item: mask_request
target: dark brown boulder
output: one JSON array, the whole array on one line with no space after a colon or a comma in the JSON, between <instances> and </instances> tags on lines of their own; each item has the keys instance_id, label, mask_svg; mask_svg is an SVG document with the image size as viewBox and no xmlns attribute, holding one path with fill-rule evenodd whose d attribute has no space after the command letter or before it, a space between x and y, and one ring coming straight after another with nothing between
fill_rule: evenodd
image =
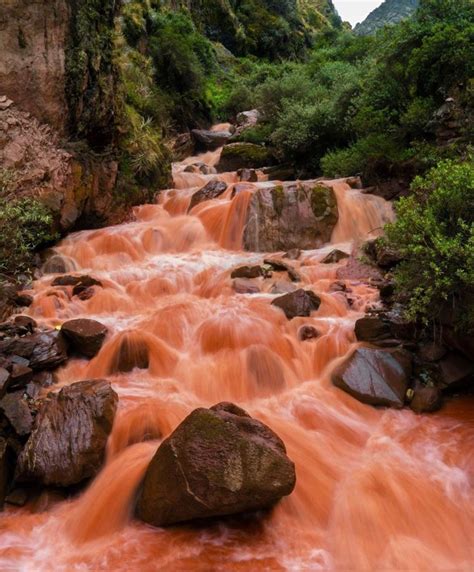
<instances>
[{"instance_id":1,"label":"dark brown boulder","mask_svg":"<svg viewBox=\"0 0 474 572\"><path fill-rule=\"evenodd\" d=\"M192 195L191 201L188 210L188 212L198 204L202 202L214 199L218 197L225 192L227 188L227 184L224 182L216 179L209 182L203 187Z\"/></svg>"},{"instance_id":2,"label":"dark brown boulder","mask_svg":"<svg viewBox=\"0 0 474 572\"><path fill-rule=\"evenodd\" d=\"M445 356L447 352L447 348L443 345L439 343L433 342L428 342L421 345L418 352L419 357L422 361L431 362L436 362L440 360Z\"/></svg>"},{"instance_id":3,"label":"dark brown boulder","mask_svg":"<svg viewBox=\"0 0 474 572\"><path fill-rule=\"evenodd\" d=\"M287 263L283 259L279 258L264 258L264 264L270 267L276 271L286 271L290 279L294 282L300 282L302 279L300 275L292 265Z\"/></svg>"},{"instance_id":4,"label":"dark brown boulder","mask_svg":"<svg viewBox=\"0 0 474 572\"><path fill-rule=\"evenodd\" d=\"M365 316L356 321L355 326L355 334L358 341L376 342L381 340L388 339L391 335L389 327L381 317L377 315L369 316Z\"/></svg>"},{"instance_id":5,"label":"dark brown boulder","mask_svg":"<svg viewBox=\"0 0 474 572\"><path fill-rule=\"evenodd\" d=\"M257 172L253 169L248 169L244 168L237 171L237 175L240 181L245 182L257 182L258 180L258 176Z\"/></svg>"},{"instance_id":6,"label":"dark brown boulder","mask_svg":"<svg viewBox=\"0 0 474 572\"><path fill-rule=\"evenodd\" d=\"M77 296L79 297L85 292L92 288L93 286L97 286L102 287L102 283L94 278L86 275L80 277L80 281L74 285L72 292L73 296Z\"/></svg>"},{"instance_id":7,"label":"dark brown boulder","mask_svg":"<svg viewBox=\"0 0 474 572\"><path fill-rule=\"evenodd\" d=\"M243 278L235 278L232 285L235 292L241 294L255 294L260 292L260 287L251 280Z\"/></svg>"},{"instance_id":8,"label":"dark brown boulder","mask_svg":"<svg viewBox=\"0 0 474 572\"><path fill-rule=\"evenodd\" d=\"M340 262L342 260L350 257L350 255L343 251L338 249L334 249L321 260L321 263L326 264L331 264Z\"/></svg>"},{"instance_id":9,"label":"dark brown boulder","mask_svg":"<svg viewBox=\"0 0 474 572\"><path fill-rule=\"evenodd\" d=\"M4 502L10 486L11 479L13 475L13 456L8 445L7 440L0 436L0 510L3 510Z\"/></svg>"},{"instance_id":10,"label":"dark brown boulder","mask_svg":"<svg viewBox=\"0 0 474 572\"><path fill-rule=\"evenodd\" d=\"M193 520L259 510L271 507L283 497L291 493L295 485L295 468L291 460L287 457L284 443L273 431L238 407L229 403L221 403L209 409L200 408L193 411L159 447L147 470L138 499L137 514L143 521L156 526L164 526Z\"/></svg>"},{"instance_id":11,"label":"dark brown boulder","mask_svg":"<svg viewBox=\"0 0 474 572\"><path fill-rule=\"evenodd\" d=\"M417 381L413 390L413 396L410 402L410 408L417 413L425 413L437 411L442 407L442 394L440 389L433 385L425 385Z\"/></svg>"},{"instance_id":12,"label":"dark brown boulder","mask_svg":"<svg viewBox=\"0 0 474 572\"><path fill-rule=\"evenodd\" d=\"M298 316L301 317L306 317L310 316L311 312L318 310L321 302L320 298L313 292L309 290L299 289L295 291L284 295L273 300L272 305L276 306L283 310L287 318L290 320Z\"/></svg>"},{"instance_id":13,"label":"dark brown boulder","mask_svg":"<svg viewBox=\"0 0 474 572\"><path fill-rule=\"evenodd\" d=\"M33 418L28 404L23 395L23 391L18 391L11 393L7 393L0 401L0 410L1 410L15 432L20 437L25 437L30 434L33 426Z\"/></svg>"},{"instance_id":14,"label":"dark brown boulder","mask_svg":"<svg viewBox=\"0 0 474 572\"><path fill-rule=\"evenodd\" d=\"M261 266L257 265L253 266L248 266L246 265L233 269L231 273L231 278L248 278L246 279L257 278L263 276L264 272Z\"/></svg>"},{"instance_id":15,"label":"dark brown boulder","mask_svg":"<svg viewBox=\"0 0 474 572\"><path fill-rule=\"evenodd\" d=\"M448 392L469 390L474 388L474 362L466 358L461 354L457 352L449 352L439 363L441 374L441 380L444 391Z\"/></svg>"},{"instance_id":16,"label":"dark brown boulder","mask_svg":"<svg viewBox=\"0 0 474 572\"><path fill-rule=\"evenodd\" d=\"M16 306L21 307L28 307L32 305L33 301L33 296L30 295L25 293L18 293L14 298L13 300Z\"/></svg>"},{"instance_id":17,"label":"dark brown boulder","mask_svg":"<svg viewBox=\"0 0 474 572\"><path fill-rule=\"evenodd\" d=\"M23 329L25 333L33 333L37 326L36 321L32 318L28 316L22 315L17 315L14 319L14 323L16 327Z\"/></svg>"},{"instance_id":18,"label":"dark brown boulder","mask_svg":"<svg viewBox=\"0 0 474 572\"><path fill-rule=\"evenodd\" d=\"M111 430L117 406L118 396L106 380L89 380L75 383L62 389L59 393L51 394L42 404L35 421L33 430L18 460L15 479L19 482L32 482L44 485L69 486L78 483L97 474L104 461L106 443Z\"/></svg>"},{"instance_id":19,"label":"dark brown boulder","mask_svg":"<svg viewBox=\"0 0 474 572\"><path fill-rule=\"evenodd\" d=\"M360 401L372 405L390 406L396 408L402 408L404 403L412 368L412 361L409 353L401 349L390 350L359 348L352 353L332 374L332 383L337 387L345 391Z\"/></svg>"},{"instance_id":20,"label":"dark brown boulder","mask_svg":"<svg viewBox=\"0 0 474 572\"><path fill-rule=\"evenodd\" d=\"M80 318L67 321L61 326L61 332L69 342L71 348L75 351L87 357L92 358L97 354L102 346L108 331L104 325L97 321L90 319Z\"/></svg>"},{"instance_id":21,"label":"dark brown boulder","mask_svg":"<svg viewBox=\"0 0 474 572\"><path fill-rule=\"evenodd\" d=\"M63 338L57 331L51 330L34 333L26 337L8 339L0 341L0 355L14 355L28 360L27 366L36 371L46 369L53 369L65 362L67 359L67 345Z\"/></svg>"}]
</instances>

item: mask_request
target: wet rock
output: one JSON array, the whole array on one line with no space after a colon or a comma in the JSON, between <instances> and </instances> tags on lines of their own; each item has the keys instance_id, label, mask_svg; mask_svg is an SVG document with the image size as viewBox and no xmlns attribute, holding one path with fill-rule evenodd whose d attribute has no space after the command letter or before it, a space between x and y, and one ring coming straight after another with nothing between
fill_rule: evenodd
<instances>
[{"instance_id":1,"label":"wet rock","mask_svg":"<svg viewBox=\"0 0 474 572\"><path fill-rule=\"evenodd\" d=\"M421 345L418 351L419 358L423 361L430 362L436 362L440 360L445 356L447 352L447 348L443 345L435 342L428 342Z\"/></svg>"},{"instance_id":2,"label":"wet rock","mask_svg":"<svg viewBox=\"0 0 474 572\"><path fill-rule=\"evenodd\" d=\"M425 413L437 411L442 407L442 394L439 388L433 385L429 386L417 381L413 390L413 396L410 402L410 408L417 413Z\"/></svg>"},{"instance_id":3,"label":"wet rock","mask_svg":"<svg viewBox=\"0 0 474 572\"><path fill-rule=\"evenodd\" d=\"M209 409L200 408L193 411L159 447L147 470L138 499L136 512L139 518L152 525L163 526L199 519L248 512L271 507L283 497L291 493L295 485L295 473L294 464L287 456L284 444L274 432L261 422L250 417L245 411L230 403L221 403Z\"/></svg>"},{"instance_id":4,"label":"wet rock","mask_svg":"<svg viewBox=\"0 0 474 572\"><path fill-rule=\"evenodd\" d=\"M344 282L340 281L336 281L331 284L329 288L329 292L350 292L351 290L347 288L346 284Z\"/></svg>"},{"instance_id":5,"label":"wet rock","mask_svg":"<svg viewBox=\"0 0 474 572\"><path fill-rule=\"evenodd\" d=\"M18 388L26 386L29 381L33 378L33 370L29 367L25 365L21 364L15 364L15 362L12 366L10 380L9 384L9 388Z\"/></svg>"},{"instance_id":6,"label":"wet rock","mask_svg":"<svg viewBox=\"0 0 474 572\"><path fill-rule=\"evenodd\" d=\"M215 131L201 130L195 129L190 132L195 141L197 146L201 148L212 150L216 149L226 144L229 140L231 136L231 133L227 131Z\"/></svg>"},{"instance_id":7,"label":"wet rock","mask_svg":"<svg viewBox=\"0 0 474 572\"><path fill-rule=\"evenodd\" d=\"M234 171L241 169L239 168L255 169L272 164L274 160L271 152L266 147L250 143L245 143L240 142L228 144L222 150L221 156L216 168L219 173Z\"/></svg>"},{"instance_id":8,"label":"wet rock","mask_svg":"<svg viewBox=\"0 0 474 572\"><path fill-rule=\"evenodd\" d=\"M358 341L377 342L381 340L388 339L391 335L389 326L380 316L376 315L372 316L366 316L356 321L355 326L355 334Z\"/></svg>"},{"instance_id":9,"label":"wet rock","mask_svg":"<svg viewBox=\"0 0 474 572\"><path fill-rule=\"evenodd\" d=\"M7 339L0 341L0 355L16 355L29 361L26 365L36 371L46 369L53 369L65 362L67 359L67 346L64 340L57 331L52 330L35 333L26 337Z\"/></svg>"},{"instance_id":10,"label":"wet rock","mask_svg":"<svg viewBox=\"0 0 474 572\"><path fill-rule=\"evenodd\" d=\"M13 472L13 460L11 452L6 439L0 436L0 510L2 510L7 493L10 486L11 479Z\"/></svg>"},{"instance_id":11,"label":"wet rock","mask_svg":"<svg viewBox=\"0 0 474 572\"><path fill-rule=\"evenodd\" d=\"M260 293L260 287L251 280L243 278L235 278L232 284L234 291L239 294L253 294Z\"/></svg>"},{"instance_id":12,"label":"wet rock","mask_svg":"<svg viewBox=\"0 0 474 572\"><path fill-rule=\"evenodd\" d=\"M194 155L195 147L195 143L190 133L182 133L176 137L172 144L173 154L175 160L183 160L187 157Z\"/></svg>"},{"instance_id":13,"label":"wet rock","mask_svg":"<svg viewBox=\"0 0 474 572\"><path fill-rule=\"evenodd\" d=\"M2 397L7 390L10 380L10 372L6 369L4 367L0 367L0 397Z\"/></svg>"},{"instance_id":14,"label":"wet rock","mask_svg":"<svg viewBox=\"0 0 474 572\"><path fill-rule=\"evenodd\" d=\"M35 320L31 317L22 315L14 316L14 326L24 329L25 333L33 333L36 328L37 328L37 324Z\"/></svg>"},{"instance_id":15,"label":"wet rock","mask_svg":"<svg viewBox=\"0 0 474 572\"><path fill-rule=\"evenodd\" d=\"M318 331L314 326L308 325L303 325L298 331L298 338L300 341L304 341L316 338L320 335Z\"/></svg>"},{"instance_id":16,"label":"wet rock","mask_svg":"<svg viewBox=\"0 0 474 572\"><path fill-rule=\"evenodd\" d=\"M340 262L342 260L350 257L350 255L345 252L338 249L334 249L321 260L321 263L326 264L331 264Z\"/></svg>"},{"instance_id":17,"label":"wet rock","mask_svg":"<svg viewBox=\"0 0 474 572\"><path fill-rule=\"evenodd\" d=\"M300 282L302 279L299 273L289 264L280 258L264 258L264 264L270 266L273 270L278 271L286 271L290 279L294 282Z\"/></svg>"},{"instance_id":18,"label":"wet rock","mask_svg":"<svg viewBox=\"0 0 474 572\"><path fill-rule=\"evenodd\" d=\"M94 286L103 287L102 283L94 278L86 275L80 277L80 281L73 286L72 294L79 297L80 295L89 290Z\"/></svg>"},{"instance_id":19,"label":"wet rock","mask_svg":"<svg viewBox=\"0 0 474 572\"><path fill-rule=\"evenodd\" d=\"M444 391L449 392L462 391L474 389L474 362L466 358L461 354L455 351L451 352L439 362L442 380L442 386Z\"/></svg>"},{"instance_id":20,"label":"wet rock","mask_svg":"<svg viewBox=\"0 0 474 572\"><path fill-rule=\"evenodd\" d=\"M108 331L106 326L97 321L90 319L80 319L70 320L64 323L61 328L61 332L68 341L72 350L90 358L94 357L99 351L102 346Z\"/></svg>"},{"instance_id":21,"label":"wet rock","mask_svg":"<svg viewBox=\"0 0 474 572\"><path fill-rule=\"evenodd\" d=\"M236 118L237 126L236 134L240 134L247 129L248 129L257 125L260 116L260 112L256 109L245 111L239 113Z\"/></svg>"},{"instance_id":22,"label":"wet rock","mask_svg":"<svg viewBox=\"0 0 474 572\"><path fill-rule=\"evenodd\" d=\"M332 384L348 393L363 403L374 405L388 406L396 408L403 408L405 398L412 369L412 361L409 353L401 349L390 350L359 348L352 353L332 374Z\"/></svg>"},{"instance_id":23,"label":"wet rock","mask_svg":"<svg viewBox=\"0 0 474 572\"><path fill-rule=\"evenodd\" d=\"M192 210L199 203L217 198L225 192L227 188L227 184L224 182L216 179L209 182L203 187L199 190L193 194L188 210L188 212Z\"/></svg>"},{"instance_id":24,"label":"wet rock","mask_svg":"<svg viewBox=\"0 0 474 572\"><path fill-rule=\"evenodd\" d=\"M299 289L295 291L284 295L273 300L271 304L283 310L287 319L291 320L296 317L308 317L314 311L318 310L321 303L320 299L313 291L308 290Z\"/></svg>"},{"instance_id":25,"label":"wet rock","mask_svg":"<svg viewBox=\"0 0 474 572\"><path fill-rule=\"evenodd\" d=\"M25 506L28 500L28 494L26 490L22 488L15 488L6 496L5 501L7 503L14 506L21 507Z\"/></svg>"},{"instance_id":26,"label":"wet rock","mask_svg":"<svg viewBox=\"0 0 474 572\"><path fill-rule=\"evenodd\" d=\"M24 437L30 434L33 426L33 418L27 401L24 399L22 390L11 393L7 393L0 401L0 409L8 420L15 433L20 437Z\"/></svg>"},{"instance_id":27,"label":"wet rock","mask_svg":"<svg viewBox=\"0 0 474 572\"><path fill-rule=\"evenodd\" d=\"M245 265L247 266L242 266L234 269L231 273L231 278L246 278L248 279L262 277L264 273L262 267L258 265L253 266L249 266Z\"/></svg>"},{"instance_id":28,"label":"wet rock","mask_svg":"<svg viewBox=\"0 0 474 572\"><path fill-rule=\"evenodd\" d=\"M237 174L239 181L246 182L257 182L258 180L258 176L257 172L253 169L249 169L243 168L245 169L238 169Z\"/></svg>"},{"instance_id":29,"label":"wet rock","mask_svg":"<svg viewBox=\"0 0 474 572\"><path fill-rule=\"evenodd\" d=\"M271 288L270 293L273 294L286 294L291 292L295 292L298 288L294 283L283 280L279 280L274 283Z\"/></svg>"},{"instance_id":30,"label":"wet rock","mask_svg":"<svg viewBox=\"0 0 474 572\"><path fill-rule=\"evenodd\" d=\"M314 249L329 241L334 227L338 219L337 203L333 189L315 181L272 184L257 189L251 196L246 218L243 241L245 250L265 252L286 251L292 249Z\"/></svg>"},{"instance_id":31,"label":"wet rock","mask_svg":"<svg viewBox=\"0 0 474 572\"><path fill-rule=\"evenodd\" d=\"M21 307L28 307L32 305L33 301L33 296L23 293L24 294L20 293L15 296L13 300L16 306Z\"/></svg>"},{"instance_id":32,"label":"wet rock","mask_svg":"<svg viewBox=\"0 0 474 572\"><path fill-rule=\"evenodd\" d=\"M59 393L51 395L42 405L36 418L33 430L18 460L15 479L19 482L32 482L44 485L71 486L96 475L104 461L106 443L111 430L117 406L118 397L106 380L88 380L75 383L62 389Z\"/></svg>"}]
</instances>

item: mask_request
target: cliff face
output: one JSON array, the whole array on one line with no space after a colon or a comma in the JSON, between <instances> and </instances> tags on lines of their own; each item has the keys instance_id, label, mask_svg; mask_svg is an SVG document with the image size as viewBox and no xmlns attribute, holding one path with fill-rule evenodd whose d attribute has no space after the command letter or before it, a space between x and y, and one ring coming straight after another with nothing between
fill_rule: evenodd
<instances>
[{"instance_id":1,"label":"cliff face","mask_svg":"<svg viewBox=\"0 0 474 572\"><path fill-rule=\"evenodd\" d=\"M354 27L354 31L359 35L370 35L387 25L393 25L413 15L419 4L419 0L386 0L380 6L371 12L363 22Z\"/></svg>"},{"instance_id":2,"label":"cliff face","mask_svg":"<svg viewBox=\"0 0 474 572\"><path fill-rule=\"evenodd\" d=\"M114 23L118 3L112 0L3 0L0 12L0 45L2 49L0 60L0 80L1 92L13 100L18 107L29 112L41 122L49 124L62 134L77 138L86 138L93 147L103 147L113 140L115 106L114 101L114 91L116 76L112 62Z\"/></svg>"},{"instance_id":3,"label":"cliff face","mask_svg":"<svg viewBox=\"0 0 474 572\"><path fill-rule=\"evenodd\" d=\"M11 98L22 108L30 112L41 121L50 124L63 133L67 130L68 116L65 94L65 47L69 26L69 10L66 0L3 0L0 12L0 44L2 52L0 59L0 80L1 92Z\"/></svg>"}]
</instances>

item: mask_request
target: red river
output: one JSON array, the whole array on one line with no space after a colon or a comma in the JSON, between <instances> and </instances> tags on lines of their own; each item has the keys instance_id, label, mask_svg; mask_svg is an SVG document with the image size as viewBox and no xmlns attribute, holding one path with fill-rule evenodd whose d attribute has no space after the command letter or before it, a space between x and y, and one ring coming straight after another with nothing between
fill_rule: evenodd
<instances>
[{"instance_id":1,"label":"red river","mask_svg":"<svg viewBox=\"0 0 474 572\"><path fill-rule=\"evenodd\" d=\"M135 208L133 222L69 235L57 249L70 260L71 271L91 274L105 285L89 300L70 299L65 293L51 295L51 275L34 282L35 302L28 312L43 324L56 326L73 317L91 317L107 325L111 333L99 354L91 361L74 359L58 372L58 387L87 378L107 378L120 396L119 409L108 445L106 466L86 490L70 501L50 492L21 509L8 508L0 517L0 571L44 572L68 571L320 571L474 571L474 401L466 399L449 401L437 415L416 415L408 410L375 409L360 403L330 384L330 371L355 345L354 324L369 304L378 304L377 290L355 280L346 281L354 301L351 307L342 293L329 291L340 264L320 264L320 260L335 246L348 252L391 217L391 206L379 198L352 189L343 181L334 182L340 216L329 246L303 253L296 265L305 285L322 297L321 308L310 318L287 319L279 309L271 306L270 280L261 278L261 294L237 294L231 289L230 270L238 265L261 263L264 254L241 251L244 220L250 194L263 180L230 198L235 173L218 175L231 186L220 198L199 204L187 215L191 194L214 176L184 172L185 167L198 159L212 165L218 160L218 150L174 165L175 189L161 193L158 203ZM186 525L155 530L133 518L135 492L158 445L191 410L224 400L234 401L280 434L296 467L297 489L267 516L204 526ZM149 352L150 367L117 374L118 354L125 344L131 353ZM298 341L297 330L304 324L314 325L321 334L316 340Z\"/></svg>"}]
</instances>

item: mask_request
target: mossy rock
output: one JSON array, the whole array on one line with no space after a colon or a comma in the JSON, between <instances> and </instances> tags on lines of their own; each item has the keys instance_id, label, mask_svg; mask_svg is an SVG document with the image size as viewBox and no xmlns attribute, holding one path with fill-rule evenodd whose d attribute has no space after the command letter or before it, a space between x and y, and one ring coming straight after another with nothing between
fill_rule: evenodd
<instances>
[{"instance_id":1,"label":"mossy rock","mask_svg":"<svg viewBox=\"0 0 474 572\"><path fill-rule=\"evenodd\" d=\"M310 197L310 202L312 210L317 220L326 220L329 218L334 217L334 223L338 220L337 209L337 203L334 191L330 188L323 185L317 185L311 190Z\"/></svg>"},{"instance_id":2,"label":"mossy rock","mask_svg":"<svg viewBox=\"0 0 474 572\"><path fill-rule=\"evenodd\" d=\"M223 148L220 160L216 168L220 172L224 172L235 171L241 168L259 168L270 165L274 163L274 157L270 149L262 146L250 143L240 142L229 144Z\"/></svg>"},{"instance_id":3,"label":"mossy rock","mask_svg":"<svg viewBox=\"0 0 474 572\"><path fill-rule=\"evenodd\" d=\"M295 466L287 456L283 442L271 429L259 421L250 417L245 411L230 403L220 403L209 409L200 408L193 411L159 447L146 472L137 501L137 516L148 523L157 526L164 526L198 519L242 513L271 507L282 497L291 493L295 485Z\"/></svg>"}]
</instances>

